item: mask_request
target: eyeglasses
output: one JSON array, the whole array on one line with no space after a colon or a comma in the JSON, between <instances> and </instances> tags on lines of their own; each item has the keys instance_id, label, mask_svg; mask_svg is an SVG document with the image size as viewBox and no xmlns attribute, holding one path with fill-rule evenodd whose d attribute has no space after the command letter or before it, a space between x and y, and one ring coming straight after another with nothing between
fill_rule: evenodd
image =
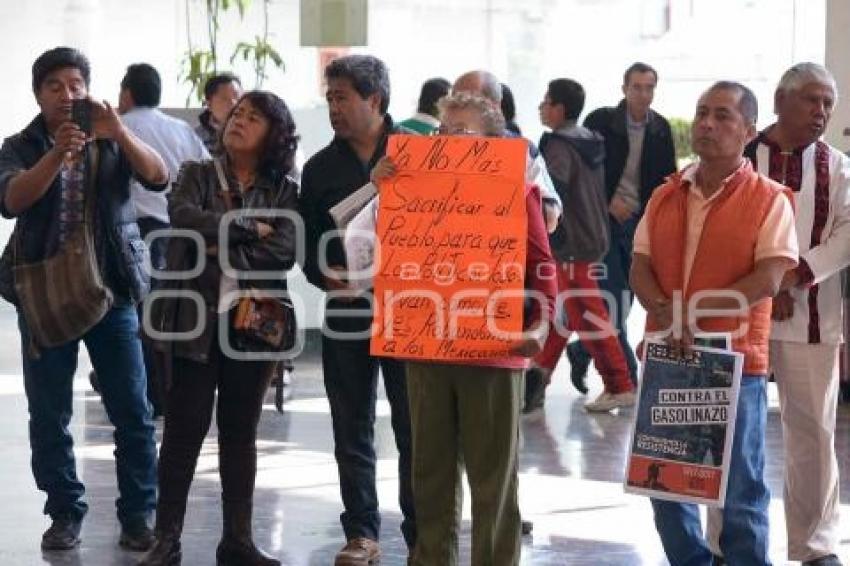
<instances>
[{"instance_id":1,"label":"eyeglasses","mask_svg":"<svg viewBox=\"0 0 850 566\"><path fill-rule=\"evenodd\" d=\"M453 136L480 136L484 135L480 132L461 127L455 128L448 128L444 126L440 126L432 135Z\"/></svg>"}]
</instances>

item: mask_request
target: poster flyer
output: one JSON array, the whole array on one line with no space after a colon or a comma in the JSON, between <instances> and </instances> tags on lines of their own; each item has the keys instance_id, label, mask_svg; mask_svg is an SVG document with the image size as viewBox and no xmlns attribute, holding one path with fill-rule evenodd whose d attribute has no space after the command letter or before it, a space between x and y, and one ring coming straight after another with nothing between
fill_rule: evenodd
<instances>
[{"instance_id":1,"label":"poster flyer","mask_svg":"<svg viewBox=\"0 0 850 566\"><path fill-rule=\"evenodd\" d=\"M466 136L426 136L390 135L387 150L399 170L395 176L380 182L375 242L374 307L374 331L370 346L372 355L406 359L467 363L506 357L523 330L527 233L527 218L524 181L528 147L523 140Z\"/></svg>"},{"instance_id":2,"label":"poster flyer","mask_svg":"<svg viewBox=\"0 0 850 566\"><path fill-rule=\"evenodd\" d=\"M695 346L682 357L677 357L671 347L661 342L647 342L625 481L625 491L673 501L705 504L722 507L724 503L743 362L742 354L716 348Z\"/></svg>"}]
</instances>

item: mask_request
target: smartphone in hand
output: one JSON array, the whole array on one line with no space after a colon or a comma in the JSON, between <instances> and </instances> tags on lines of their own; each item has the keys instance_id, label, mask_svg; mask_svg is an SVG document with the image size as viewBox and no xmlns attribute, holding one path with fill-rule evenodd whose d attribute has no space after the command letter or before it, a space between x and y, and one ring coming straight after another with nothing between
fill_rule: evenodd
<instances>
[{"instance_id":1,"label":"smartphone in hand","mask_svg":"<svg viewBox=\"0 0 850 566\"><path fill-rule=\"evenodd\" d=\"M72 102L71 119L87 136L91 136L92 132L92 103L87 99L74 99Z\"/></svg>"}]
</instances>

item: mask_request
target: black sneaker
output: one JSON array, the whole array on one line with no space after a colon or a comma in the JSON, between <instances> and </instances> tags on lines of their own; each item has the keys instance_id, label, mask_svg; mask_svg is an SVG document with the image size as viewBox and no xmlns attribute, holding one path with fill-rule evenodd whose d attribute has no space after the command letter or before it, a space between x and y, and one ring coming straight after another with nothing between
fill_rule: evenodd
<instances>
[{"instance_id":1,"label":"black sneaker","mask_svg":"<svg viewBox=\"0 0 850 566\"><path fill-rule=\"evenodd\" d=\"M834 554L830 554L813 560L802 562L802 566L842 566L840 559Z\"/></svg>"},{"instance_id":2,"label":"black sneaker","mask_svg":"<svg viewBox=\"0 0 850 566\"><path fill-rule=\"evenodd\" d=\"M90 384L94 392L100 394L100 389L98 377L95 371L91 370L88 376Z\"/></svg>"},{"instance_id":3,"label":"black sneaker","mask_svg":"<svg viewBox=\"0 0 850 566\"><path fill-rule=\"evenodd\" d=\"M137 566L180 566L182 563L182 550L179 535L164 533L160 533L150 550L141 559Z\"/></svg>"},{"instance_id":4,"label":"black sneaker","mask_svg":"<svg viewBox=\"0 0 850 566\"><path fill-rule=\"evenodd\" d=\"M143 552L148 550L153 546L155 539L154 533L145 520L139 520L122 526L121 534L119 540L119 546L127 550L137 552Z\"/></svg>"},{"instance_id":5,"label":"black sneaker","mask_svg":"<svg viewBox=\"0 0 850 566\"><path fill-rule=\"evenodd\" d=\"M588 394L588 389L586 382L586 378L590 363L589 357L581 354L579 350L580 346L580 342L573 342L567 345L566 352L567 357L570 364L570 379L575 388L582 394Z\"/></svg>"},{"instance_id":6,"label":"black sneaker","mask_svg":"<svg viewBox=\"0 0 850 566\"><path fill-rule=\"evenodd\" d=\"M53 521L51 526L43 533L41 547L44 550L70 550L77 546L81 541L80 536L82 521L68 517L56 517Z\"/></svg>"},{"instance_id":7,"label":"black sneaker","mask_svg":"<svg viewBox=\"0 0 850 566\"><path fill-rule=\"evenodd\" d=\"M523 536L527 536L531 534L533 530L533 522L525 520L521 520L521 533Z\"/></svg>"},{"instance_id":8,"label":"black sneaker","mask_svg":"<svg viewBox=\"0 0 850 566\"><path fill-rule=\"evenodd\" d=\"M545 402L545 395L547 383L544 379L543 373L540 368L529 368L525 374L525 386L524 405L522 409L522 413L527 414L531 413L543 407Z\"/></svg>"}]
</instances>

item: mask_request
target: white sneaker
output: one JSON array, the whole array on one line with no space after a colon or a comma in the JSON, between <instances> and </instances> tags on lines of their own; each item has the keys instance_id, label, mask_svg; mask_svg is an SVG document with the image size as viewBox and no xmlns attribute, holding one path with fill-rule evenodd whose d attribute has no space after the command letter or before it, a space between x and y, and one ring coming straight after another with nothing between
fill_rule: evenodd
<instances>
[{"instance_id":1,"label":"white sneaker","mask_svg":"<svg viewBox=\"0 0 850 566\"><path fill-rule=\"evenodd\" d=\"M619 407L630 407L635 405L636 401L636 395L634 390L616 394L607 392L603 392L594 400L585 404L585 409L590 412L607 412Z\"/></svg>"}]
</instances>

